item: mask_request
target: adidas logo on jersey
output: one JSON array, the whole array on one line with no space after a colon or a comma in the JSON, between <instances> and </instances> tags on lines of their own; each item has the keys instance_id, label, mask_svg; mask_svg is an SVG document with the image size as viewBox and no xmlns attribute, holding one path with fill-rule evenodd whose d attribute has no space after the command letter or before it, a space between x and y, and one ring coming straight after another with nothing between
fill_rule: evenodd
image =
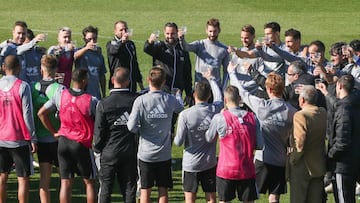
<instances>
[{"instance_id":1,"label":"adidas logo on jersey","mask_svg":"<svg viewBox=\"0 0 360 203\"><path fill-rule=\"evenodd\" d=\"M149 115L148 113L147 118L168 118L168 116L165 112L163 108L162 108L160 104L156 106L149 112Z\"/></svg>"},{"instance_id":2,"label":"adidas logo on jersey","mask_svg":"<svg viewBox=\"0 0 360 203\"><path fill-rule=\"evenodd\" d=\"M286 121L285 120L279 112L278 112L274 114L273 114L265 120L264 119L264 123L268 124L269 125L274 125L278 126L283 127L286 125Z\"/></svg>"},{"instance_id":3,"label":"adidas logo on jersey","mask_svg":"<svg viewBox=\"0 0 360 203\"><path fill-rule=\"evenodd\" d=\"M207 130L209 127L210 123L212 119L208 116L206 116L206 117L201 123L197 129L199 131Z\"/></svg>"},{"instance_id":4,"label":"adidas logo on jersey","mask_svg":"<svg viewBox=\"0 0 360 203\"><path fill-rule=\"evenodd\" d=\"M126 125L128 121L129 117L129 116L128 112L124 112L114 123L114 126Z\"/></svg>"}]
</instances>

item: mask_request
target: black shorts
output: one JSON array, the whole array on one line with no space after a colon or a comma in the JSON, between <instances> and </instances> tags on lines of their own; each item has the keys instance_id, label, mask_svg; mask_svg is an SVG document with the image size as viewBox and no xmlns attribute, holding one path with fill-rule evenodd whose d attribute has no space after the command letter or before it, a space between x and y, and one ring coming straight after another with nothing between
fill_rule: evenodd
<instances>
[{"instance_id":1,"label":"black shorts","mask_svg":"<svg viewBox=\"0 0 360 203\"><path fill-rule=\"evenodd\" d=\"M256 186L255 181L255 179L235 180L224 179L217 176L216 181L217 189L218 193L218 197L220 201L224 201L229 202L235 198L236 196L235 192L237 192L239 201L252 201L258 199L258 195Z\"/></svg>"},{"instance_id":2,"label":"black shorts","mask_svg":"<svg viewBox=\"0 0 360 203\"><path fill-rule=\"evenodd\" d=\"M37 154L39 162L40 163L49 163L58 167L59 166L58 161L58 154L57 156L58 150L58 142L56 141L57 142L43 143L39 142L37 143L38 149Z\"/></svg>"},{"instance_id":3,"label":"black shorts","mask_svg":"<svg viewBox=\"0 0 360 203\"><path fill-rule=\"evenodd\" d=\"M269 164L263 162L258 160L255 160L256 178L256 183L260 193L265 194L269 191L269 194L273 194L278 195L286 193L287 190L286 185L285 171L285 167L282 167Z\"/></svg>"},{"instance_id":4,"label":"black shorts","mask_svg":"<svg viewBox=\"0 0 360 203\"><path fill-rule=\"evenodd\" d=\"M140 177L141 185L141 189L147 189L153 187L155 182L155 186L159 187L172 188L173 186L172 176L171 163L171 158L170 160L159 162L146 162L139 160Z\"/></svg>"},{"instance_id":5,"label":"black shorts","mask_svg":"<svg viewBox=\"0 0 360 203\"><path fill-rule=\"evenodd\" d=\"M96 168L94 158L92 151L80 143L69 139L63 136L59 138L58 148L58 152L59 166L61 179L68 179L73 178L75 174L76 174L86 179L94 179L96 176Z\"/></svg>"},{"instance_id":6,"label":"black shorts","mask_svg":"<svg viewBox=\"0 0 360 203\"><path fill-rule=\"evenodd\" d=\"M199 181L201 184L202 188L204 192L216 192L216 166L214 167L209 169L201 172L191 172L183 171L183 188L184 192L191 192L196 193L198 189Z\"/></svg>"},{"instance_id":7,"label":"black shorts","mask_svg":"<svg viewBox=\"0 0 360 203\"><path fill-rule=\"evenodd\" d=\"M12 148L0 147L0 173L10 173L10 172L12 168L13 164L15 164L16 173L18 177L28 177L34 173L34 171L32 163L32 155L30 151L30 146L28 145L24 145L26 146L21 146L16 148Z\"/></svg>"}]
</instances>

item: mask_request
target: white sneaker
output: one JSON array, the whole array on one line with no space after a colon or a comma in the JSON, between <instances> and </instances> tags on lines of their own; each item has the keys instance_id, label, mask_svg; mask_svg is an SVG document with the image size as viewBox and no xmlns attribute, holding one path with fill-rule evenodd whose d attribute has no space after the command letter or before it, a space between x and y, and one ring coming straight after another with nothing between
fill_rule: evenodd
<instances>
[{"instance_id":1,"label":"white sneaker","mask_svg":"<svg viewBox=\"0 0 360 203\"><path fill-rule=\"evenodd\" d=\"M39 163L35 161L33 161L33 166L37 168L39 167Z\"/></svg>"},{"instance_id":2,"label":"white sneaker","mask_svg":"<svg viewBox=\"0 0 360 203\"><path fill-rule=\"evenodd\" d=\"M332 193L333 191L333 187L331 182L329 185L325 187L325 192L328 193Z\"/></svg>"},{"instance_id":3,"label":"white sneaker","mask_svg":"<svg viewBox=\"0 0 360 203\"><path fill-rule=\"evenodd\" d=\"M356 185L356 189L355 193L356 195L360 195L360 185L358 182Z\"/></svg>"}]
</instances>

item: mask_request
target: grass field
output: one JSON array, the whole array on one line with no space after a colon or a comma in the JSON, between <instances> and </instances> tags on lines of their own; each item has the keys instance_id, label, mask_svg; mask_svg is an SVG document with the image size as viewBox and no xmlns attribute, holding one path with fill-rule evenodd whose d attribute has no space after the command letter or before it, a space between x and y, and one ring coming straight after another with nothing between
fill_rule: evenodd
<instances>
[{"instance_id":1,"label":"grass field","mask_svg":"<svg viewBox=\"0 0 360 203\"><path fill-rule=\"evenodd\" d=\"M0 41L11 38L12 25L17 20L24 20L35 33L45 32L49 34L47 41L39 43L41 46L48 47L55 44L58 27L67 26L73 29L73 39L77 41L78 46L82 45L81 29L91 24L98 27L100 31L98 40L105 56L105 44L113 35L113 23L121 19L127 21L129 27L134 29L132 40L136 42L139 63L142 73L145 77L152 62L150 57L143 52L143 44L153 30L161 30L165 22L176 22L179 26L185 24L188 28L187 41L205 38L205 22L213 16L220 19L222 29L219 40L228 45L241 46L240 42L239 33L241 26L245 24L251 24L257 29L257 36L263 36L263 26L264 22L277 21L282 27L282 33L289 28L294 28L302 31L302 42L306 44L314 40L320 39L324 42L327 48L333 43L339 41L348 42L359 37L360 29L359 13L360 1L356 0L351 0L344 2L332 0L326 1L306 0L302 1L274 0L265 1L261 0L246 1L240 0L201 0L197 1L185 0L172 1L160 0L149 1L141 0L126 1L122 0L66 0L62 1L52 0L34 0L10 1L0 0L1 11L0 16ZM182 148L174 147L172 156L178 161L174 168L174 188L170 193L170 202L183 202L183 195L181 189L181 164ZM73 191L73 202L84 202L84 189L81 181L77 179ZM8 202L16 202L16 180L12 174L9 181L8 194L9 198ZM39 202L37 195L38 174L31 179L31 194L30 199L31 203ZM52 186L53 202L58 202L57 193L58 182L55 178ZM121 202L119 195L114 195L114 202ZM267 198L263 196L256 202L267 202ZM281 200L289 203L288 195L284 195ZM205 202L200 192L201 199L197 202ZM332 198L327 202L333 202Z\"/></svg>"}]
</instances>

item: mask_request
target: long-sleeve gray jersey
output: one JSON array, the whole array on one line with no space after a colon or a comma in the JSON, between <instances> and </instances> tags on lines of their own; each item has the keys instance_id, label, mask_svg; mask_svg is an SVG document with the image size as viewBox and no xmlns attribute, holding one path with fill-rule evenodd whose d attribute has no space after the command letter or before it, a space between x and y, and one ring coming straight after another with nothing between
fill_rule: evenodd
<instances>
[{"instance_id":1,"label":"long-sleeve gray jersey","mask_svg":"<svg viewBox=\"0 0 360 203\"><path fill-rule=\"evenodd\" d=\"M207 142L215 142L218 135L221 138L226 136L227 132L227 124L224 115L221 113L219 113L215 115L211 121L209 128L206 133L205 137ZM259 120L256 117L255 123L256 121L256 149L262 149L263 147L263 137L261 131ZM229 112L235 115L239 118L240 118L244 117L247 113L247 111L240 108L241 107L237 107L235 108L231 108L230 107Z\"/></svg>"},{"instance_id":2,"label":"long-sleeve gray jersey","mask_svg":"<svg viewBox=\"0 0 360 203\"><path fill-rule=\"evenodd\" d=\"M22 108L23 118L28 129L30 133L32 143L33 142L37 142L37 138L35 134L35 128L33 116L33 108L31 94L31 89L29 85L25 82L23 81L20 86L19 90L19 94L21 99L22 104ZM3 76L0 80L0 89L4 91L6 91L13 87L14 84L17 78L14 76ZM16 148L17 147L30 144L28 143L30 142L22 140L24 141L0 141L0 147Z\"/></svg>"},{"instance_id":3,"label":"long-sleeve gray jersey","mask_svg":"<svg viewBox=\"0 0 360 203\"><path fill-rule=\"evenodd\" d=\"M222 94L215 80L211 78L210 83L213 94L214 99L212 104L206 103L199 103L181 112L179 116L177 128L176 135L174 139L174 144L178 146L185 145L182 162L183 171L192 172L200 172L211 168L216 165L216 143L212 143L206 142L205 133L209 127L212 117L222 109L223 105Z\"/></svg>"},{"instance_id":4,"label":"long-sleeve gray jersey","mask_svg":"<svg viewBox=\"0 0 360 203\"><path fill-rule=\"evenodd\" d=\"M184 108L181 102L174 96L161 91L153 91L140 96L135 100L127 125L129 130L135 133L139 132L140 136L139 142L138 157L141 160L147 162L159 162L171 159L171 126L173 113L180 113Z\"/></svg>"},{"instance_id":5,"label":"long-sleeve gray jersey","mask_svg":"<svg viewBox=\"0 0 360 203\"><path fill-rule=\"evenodd\" d=\"M292 129L293 120L293 116L296 110L292 105L286 102L280 98L275 98L267 100L254 96L244 89L240 81L236 77L234 71L231 73L229 73L230 77L230 83L234 85L239 89L239 93L241 97L243 102L248 105L255 114L259 120L264 140L264 148L261 150L257 150L255 154L255 158L266 163L278 166L285 166L286 160L286 152L288 144L288 140Z\"/></svg>"},{"instance_id":6,"label":"long-sleeve gray jersey","mask_svg":"<svg viewBox=\"0 0 360 203\"><path fill-rule=\"evenodd\" d=\"M215 115L212 120L208 130L206 133L206 137L205 137L208 142L211 142L216 143L217 136L224 137L227 133L227 124L224 116L223 113L219 113ZM232 108L228 109L231 113L241 118L247 114L247 111L240 109L240 107L235 107L237 108Z\"/></svg>"},{"instance_id":7,"label":"long-sleeve gray jersey","mask_svg":"<svg viewBox=\"0 0 360 203\"><path fill-rule=\"evenodd\" d=\"M0 48L1 52L0 55L5 57L9 55L21 55L25 52L29 50L35 46L37 42L35 39L34 39L27 43L20 45L18 45L14 43L11 42L11 40L7 40L3 42L0 44Z\"/></svg>"},{"instance_id":8,"label":"long-sleeve gray jersey","mask_svg":"<svg viewBox=\"0 0 360 203\"><path fill-rule=\"evenodd\" d=\"M281 75L285 79L286 67L287 69L284 59L280 56L272 49L266 46L264 46L259 50L255 48L253 50L257 57L261 57L261 58L263 62L257 69L263 76L267 77L267 76L270 72L274 71ZM284 43L280 43L282 44L276 45L281 49L285 49L285 47Z\"/></svg>"},{"instance_id":9,"label":"long-sleeve gray jersey","mask_svg":"<svg viewBox=\"0 0 360 203\"><path fill-rule=\"evenodd\" d=\"M196 53L195 74L195 82L204 80L202 74L204 72L211 66L213 74L217 81L217 82L223 90L226 86L228 74L226 69L229 62L229 54L227 51L227 46L226 46L218 41L214 42L208 39L204 39L202 40L198 40L188 44L185 40L181 40L180 43L184 50ZM223 79L221 79L221 65L223 68Z\"/></svg>"}]
</instances>

